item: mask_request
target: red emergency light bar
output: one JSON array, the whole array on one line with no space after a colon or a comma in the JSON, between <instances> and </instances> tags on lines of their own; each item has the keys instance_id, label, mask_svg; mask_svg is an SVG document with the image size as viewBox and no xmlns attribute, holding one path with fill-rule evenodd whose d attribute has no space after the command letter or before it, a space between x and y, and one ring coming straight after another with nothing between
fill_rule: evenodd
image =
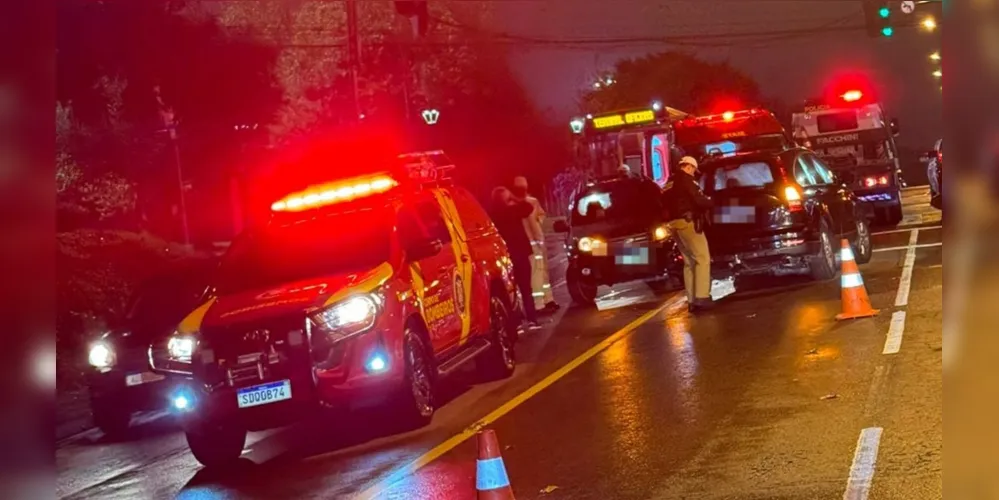
<instances>
[{"instance_id":1,"label":"red emergency light bar","mask_svg":"<svg viewBox=\"0 0 999 500\"><path fill-rule=\"evenodd\" d=\"M303 191L290 194L272 204L271 209L276 212L298 212L350 201L369 196L384 193L397 186L398 182L388 175L380 174L378 175L356 178L313 186Z\"/></svg>"},{"instance_id":2,"label":"red emergency light bar","mask_svg":"<svg viewBox=\"0 0 999 500\"><path fill-rule=\"evenodd\" d=\"M735 111L728 111L718 114L700 116L684 119L677 122L675 126L682 127L686 127L708 125L722 123L727 123L759 116L765 116L770 114L768 110L757 108Z\"/></svg>"},{"instance_id":3,"label":"red emergency light bar","mask_svg":"<svg viewBox=\"0 0 999 500\"><path fill-rule=\"evenodd\" d=\"M863 98L864 94L859 90L849 90L844 93L840 96L844 101L849 102L853 102L858 101Z\"/></svg>"}]
</instances>

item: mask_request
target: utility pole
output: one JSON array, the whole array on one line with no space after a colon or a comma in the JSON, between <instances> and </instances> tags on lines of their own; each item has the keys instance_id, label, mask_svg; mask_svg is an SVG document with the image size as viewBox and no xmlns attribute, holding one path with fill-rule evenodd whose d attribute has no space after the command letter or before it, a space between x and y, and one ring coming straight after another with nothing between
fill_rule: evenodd
<instances>
[{"instance_id":1,"label":"utility pole","mask_svg":"<svg viewBox=\"0 0 999 500\"><path fill-rule=\"evenodd\" d=\"M355 108L355 119L361 119L363 114L362 112L359 93L359 69L361 58L361 51L358 30L358 23L357 0L346 0L346 6L348 37L349 60Z\"/></svg>"}]
</instances>

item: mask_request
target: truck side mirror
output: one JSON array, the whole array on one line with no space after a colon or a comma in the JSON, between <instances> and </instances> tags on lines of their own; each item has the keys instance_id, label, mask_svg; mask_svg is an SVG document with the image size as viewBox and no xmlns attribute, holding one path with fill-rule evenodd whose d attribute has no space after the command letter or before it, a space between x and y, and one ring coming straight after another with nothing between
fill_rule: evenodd
<instances>
[{"instance_id":1,"label":"truck side mirror","mask_svg":"<svg viewBox=\"0 0 999 500\"><path fill-rule=\"evenodd\" d=\"M442 251L443 247L441 240L437 239L432 239L430 240L426 240L410 245L406 254L409 261L413 262L436 256Z\"/></svg>"},{"instance_id":2,"label":"truck side mirror","mask_svg":"<svg viewBox=\"0 0 999 500\"><path fill-rule=\"evenodd\" d=\"M565 221L560 219L555 221L553 225L553 230L557 233L569 233L569 226Z\"/></svg>"}]
</instances>

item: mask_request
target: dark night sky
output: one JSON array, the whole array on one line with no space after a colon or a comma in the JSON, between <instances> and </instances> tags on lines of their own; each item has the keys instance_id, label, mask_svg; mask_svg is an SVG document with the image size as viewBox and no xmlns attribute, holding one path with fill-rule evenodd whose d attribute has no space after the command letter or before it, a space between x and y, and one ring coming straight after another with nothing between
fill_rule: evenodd
<instances>
[{"instance_id":1,"label":"dark night sky","mask_svg":"<svg viewBox=\"0 0 999 500\"><path fill-rule=\"evenodd\" d=\"M941 134L941 94L938 81L931 74L936 65L927 56L939 47L939 35L910 28L897 31L892 39L868 38L863 31L824 33L767 42L759 47L688 48L706 59L725 60L756 78L765 94L793 103L818 94L833 72L849 68L869 72L891 115L898 117L902 130L900 144L927 150ZM500 24L495 30L518 35L548 38L588 38L638 36L672 36L694 34L754 32L818 27L843 18L844 25L860 25L864 22L859 0L490 0ZM617 59L674 48L662 44L609 48L593 47L581 48L516 47L512 59L516 70L542 109L549 109L552 119L567 123L575 111L575 101L581 90L592 84L597 71L610 68Z\"/></svg>"}]
</instances>

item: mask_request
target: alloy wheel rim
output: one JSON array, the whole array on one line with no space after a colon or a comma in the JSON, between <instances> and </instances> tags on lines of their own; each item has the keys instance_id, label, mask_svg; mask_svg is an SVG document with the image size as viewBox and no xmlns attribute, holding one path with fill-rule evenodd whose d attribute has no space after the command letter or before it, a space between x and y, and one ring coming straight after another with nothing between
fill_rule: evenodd
<instances>
[{"instance_id":1,"label":"alloy wheel rim","mask_svg":"<svg viewBox=\"0 0 999 500\"><path fill-rule=\"evenodd\" d=\"M422 355L417 351L419 348L415 341L411 340L409 350L413 396L418 410L421 415L426 416L431 412L432 408L430 401L430 384L425 361Z\"/></svg>"},{"instance_id":2,"label":"alloy wheel rim","mask_svg":"<svg viewBox=\"0 0 999 500\"><path fill-rule=\"evenodd\" d=\"M506 326L506 319L503 314L501 309L494 298L492 309L492 324L493 332L499 344L502 358L504 365L508 368L512 368L514 364L512 349L509 332Z\"/></svg>"}]
</instances>

